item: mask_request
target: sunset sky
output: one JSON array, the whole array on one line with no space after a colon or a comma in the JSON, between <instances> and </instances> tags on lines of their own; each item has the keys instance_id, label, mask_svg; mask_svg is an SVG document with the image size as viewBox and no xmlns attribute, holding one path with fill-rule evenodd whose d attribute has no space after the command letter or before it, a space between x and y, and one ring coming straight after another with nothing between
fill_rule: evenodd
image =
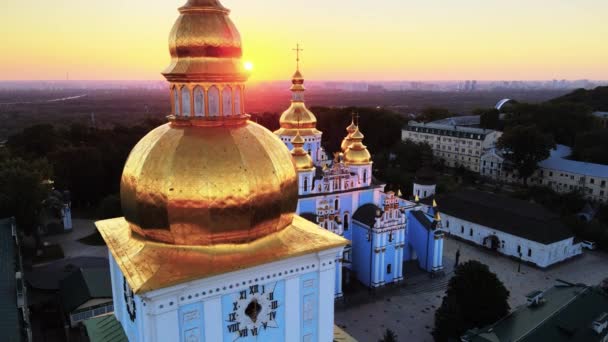
<instances>
[{"instance_id":1,"label":"sunset sky","mask_svg":"<svg viewBox=\"0 0 608 342\"><path fill-rule=\"evenodd\" d=\"M292 73L295 65L293 49L298 41L304 48L302 67L307 80L447 80L470 79L484 80L589 79L608 80L608 25L606 21L608 0L316 0L300 1L272 0L222 0L223 4L232 10L231 17L241 32L244 45L244 59L254 64L253 80L287 79ZM72 79L161 79L160 73L169 63L168 34L178 14L177 9L186 0L47 0L41 1L3 0L0 16L0 80L65 79L67 71Z\"/></svg>"}]
</instances>

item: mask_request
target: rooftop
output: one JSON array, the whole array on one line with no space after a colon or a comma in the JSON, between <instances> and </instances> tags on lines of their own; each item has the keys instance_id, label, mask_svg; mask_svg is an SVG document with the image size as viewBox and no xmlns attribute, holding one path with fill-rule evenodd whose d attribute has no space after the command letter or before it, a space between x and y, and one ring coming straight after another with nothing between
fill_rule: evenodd
<instances>
[{"instance_id":1,"label":"rooftop","mask_svg":"<svg viewBox=\"0 0 608 342\"><path fill-rule=\"evenodd\" d=\"M526 201L475 190L465 190L438 196L437 201L440 212L471 222L495 229L512 235L521 237L544 244L548 244L574 237L572 231L562 224L558 216L539 205Z\"/></svg>"},{"instance_id":2,"label":"rooftop","mask_svg":"<svg viewBox=\"0 0 608 342\"><path fill-rule=\"evenodd\" d=\"M563 145L557 145L556 149L552 150L549 158L539 163L539 166L543 168L571 173L584 175L592 177L604 178L608 178L608 165L590 163L565 159L573 153L570 147Z\"/></svg>"},{"instance_id":3,"label":"rooftop","mask_svg":"<svg viewBox=\"0 0 608 342\"><path fill-rule=\"evenodd\" d=\"M83 322L88 336L91 342L128 342L128 338L126 336L122 327L113 314L103 316L89 319Z\"/></svg>"},{"instance_id":4,"label":"rooftop","mask_svg":"<svg viewBox=\"0 0 608 342\"><path fill-rule=\"evenodd\" d=\"M3 341L10 342L20 342L21 338L19 330L20 325L17 306L16 291L15 266L15 248L12 232L12 219L2 219L0 222L0 318L0 332Z\"/></svg>"},{"instance_id":5,"label":"rooftop","mask_svg":"<svg viewBox=\"0 0 608 342\"><path fill-rule=\"evenodd\" d=\"M357 209L352 217L353 219L362 223L369 227L373 227L375 223L376 215L377 211L382 209L374 204L366 204L362 206Z\"/></svg>"},{"instance_id":6,"label":"rooftop","mask_svg":"<svg viewBox=\"0 0 608 342\"><path fill-rule=\"evenodd\" d=\"M415 127L419 127L433 129L444 130L458 132L477 134L486 135L495 132L494 130L480 128L460 126L432 122L428 123L423 123L414 121L410 121L407 126Z\"/></svg>"},{"instance_id":7,"label":"rooftop","mask_svg":"<svg viewBox=\"0 0 608 342\"><path fill-rule=\"evenodd\" d=\"M594 112L593 115L600 118L604 119L608 119L608 112L604 112L596 111L598 112Z\"/></svg>"},{"instance_id":8,"label":"rooftop","mask_svg":"<svg viewBox=\"0 0 608 342\"><path fill-rule=\"evenodd\" d=\"M75 310L83 304L92 299L112 298L112 293L109 268L101 268L79 269L66 278L61 281L60 288L60 296L63 306L67 312L71 312Z\"/></svg>"},{"instance_id":9,"label":"rooftop","mask_svg":"<svg viewBox=\"0 0 608 342\"><path fill-rule=\"evenodd\" d=\"M608 328L599 334L591 328L593 322L599 318L608 309L608 295L601 290L578 284L578 285L560 283L544 292L542 304L532 306L524 305L519 307L506 317L493 324L483 328L470 330L463 337L463 341L476 342L496 342L509 341L530 342L534 341L569 342L582 342L599 341L608 335Z\"/></svg>"}]
</instances>

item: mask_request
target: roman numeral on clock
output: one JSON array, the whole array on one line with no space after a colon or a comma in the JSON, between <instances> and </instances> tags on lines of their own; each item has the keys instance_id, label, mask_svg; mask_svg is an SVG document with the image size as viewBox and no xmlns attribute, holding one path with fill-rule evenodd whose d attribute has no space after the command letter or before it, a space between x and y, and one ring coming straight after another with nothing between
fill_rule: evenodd
<instances>
[{"instance_id":1,"label":"roman numeral on clock","mask_svg":"<svg viewBox=\"0 0 608 342\"><path fill-rule=\"evenodd\" d=\"M238 302L233 302L233 310L231 311L237 311L239 307L238 306Z\"/></svg>"},{"instance_id":2,"label":"roman numeral on clock","mask_svg":"<svg viewBox=\"0 0 608 342\"><path fill-rule=\"evenodd\" d=\"M240 290L239 296L239 300L242 300L247 299L247 291L245 290L241 291Z\"/></svg>"},{"instance_id":3,"label":"roman numeral on clock","mask_svg":"<svg viewBox=\"0 0 608 342\"><path fill-rule=\"evenodd\" d=\"M274 299L274 292L270 292L268 295L268 300L273 301Z\"/></svg>"},{"instance_id":4,"label":"roman numeral on clock","mask_svg":"<svg viewBox=\"0 0 608 342\"><path fill-rule=\"evenodd\" d=\"M276 312L274 311L273 311L268 314L269 316L269 320L275 320L276 316Z\"/></svg>"},{"instance_id":5,"label":"roman numeral on clock","mask_svg":"<svg viewBox=\"0 0 608 342\"><path fill-rule=\"evenodd\" d=\"M272 310L276 310L278 307L278 301L274 300L276 301L272 301L271 304L271 308Z\"/></svg>"},{"instance_id":6,"label":"roman numeral on clock","mask_svg":"<svg viewBox=\"0 0 608 342\"><path fill-rule=\"evenodd\" d=\"M229 322L235 322L237 318L237 313L235 312L231 313L229 313Z\"/></svg>"},{"instance_id":7,"label":"roman numeral on clock","mask_svg":"<svg viewBox=\"0 0 608 342\"><path fill-rule=\"evenodd\" d=\"M246 328L239 331L239 337L247 337L248 335L248 329Z\"/></svg>"},{"instance_id":8,"label":"roman numeral on clock","mask_svg":"<svg viewBox=\"0 0 608 342\"><path fill-rule=\"evenodd\" d=\"M259 286L257 285L254 285L250 286L249 290L249 294L255 294L259 292Z\"/></svg>"},{"instance_id":9,"label":"roman numeral on clock","mask_svg":"<svg viewBox=\"0 0 608 342\"><path fill-rule=\"evenodd\" d=\"M228 331L231 333L238 332L239 330L240 323L236 323L228 325Z\"/></svg>"},{"instance_id":10,"label":"roman numeral on clock","mask_svg":"<svg viewBox=\"0 0 608 342\"><path fill-rule=\"evenodd\" d=\"M251 329L251 335L254 336L258 336L258 329L259 328L255 327Z\"/></svg>"}]
</instances>

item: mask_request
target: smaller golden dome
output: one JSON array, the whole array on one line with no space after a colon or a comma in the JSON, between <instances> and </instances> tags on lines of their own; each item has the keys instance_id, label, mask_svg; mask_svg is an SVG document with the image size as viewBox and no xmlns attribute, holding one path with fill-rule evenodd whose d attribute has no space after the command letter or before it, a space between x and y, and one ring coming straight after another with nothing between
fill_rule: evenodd
<instances>
[{"instance_id":1,"label":"smaller golden dome","mask_svg":"<svg viewBox=\"0 0 608 342\"><path fill-rule=\"evenodd\" d=\"M356 131L357 127L354 122L354 118L352 121L351 119L351 124L346 128L347 132L347 135L343 140L341 144L341 149L344 153L346 151L352 142L351 138L352 134Z\"/></svg>"},{"instance_id":2,"label":"smaller golden dome","mask_svg":"<svg viewBox=\"0 0 608 342\"><path fill-rule=\"evenodd\" d=\"M364 136L357 128L350 138L352 142L351 144L344 153L344 158L345 164L350 165L363 165L371 163L371 155L368 150L366 146L362 144Z\"/></svg>"},{"instance_id":3,"label":"smaller golden dome","mask_svg":"<svg viewBox=\"0 0 608 342\"><path fill-rule=\"evenodd\" d=\"M305 142L301 135L300 135L298 131L295 137L290 141L294 147L291 152L295 167L298 172L306 171L310 171L314 169L314 165L313 161L311 157L303 147Z\"/></svg>"}]
</instances>

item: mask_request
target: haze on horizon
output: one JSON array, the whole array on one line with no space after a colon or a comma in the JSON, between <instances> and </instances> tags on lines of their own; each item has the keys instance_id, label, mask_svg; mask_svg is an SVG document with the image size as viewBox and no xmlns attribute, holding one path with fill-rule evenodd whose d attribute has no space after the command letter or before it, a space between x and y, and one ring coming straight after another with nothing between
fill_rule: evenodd
<instances>
[{"instance_id":1,"label":"haze on horizon","mask_svg":"<svg viewBox=\"0 0 608 342\"><path fill-rule=\"evenodd\" d=\"M300 41L304 49L302 66L305 77L312 80L443 80L474 79L481 80L608 79L608 46L605 42L608 32L604 16L608 11L606 0L464 0L456 1L434 0L386 0L379 2L359 0L308 0L306 4L276 0L222 0L223 5L232 10L231 17L241 32L244 44L244 60L254 64L253 80L288 80L295 67L293 47ZM116 0L94 1L60 0L38 2L5 0L0 15L0 29L3 49L0 55L0 80L65 79L67 71L72 79L109 80L147 80L162 79L160 73L169 63L167 36L178 14L177 10L186 0Z\"/></svg>"}]
</instances>

